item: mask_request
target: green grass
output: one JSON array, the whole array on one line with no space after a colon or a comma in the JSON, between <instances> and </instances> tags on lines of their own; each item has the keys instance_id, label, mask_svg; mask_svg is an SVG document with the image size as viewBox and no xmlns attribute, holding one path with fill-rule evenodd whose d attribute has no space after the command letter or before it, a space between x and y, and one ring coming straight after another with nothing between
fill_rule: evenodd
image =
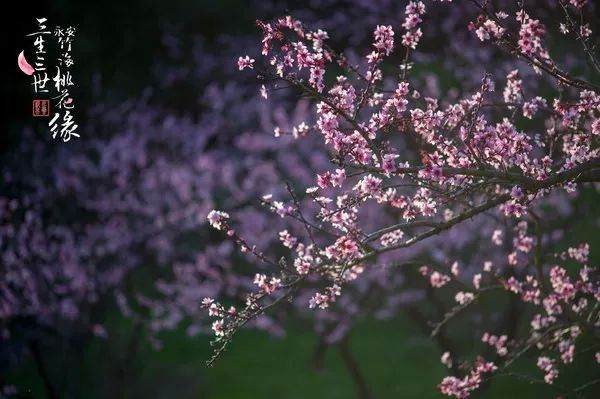
<instances>
[{"instance_id":1,"label":"green grass","mask_svg":"<svg viewBox=\"0 0 600 399\"><path fill-rule=\"evenodd\" d=\"M314 364L317 339L308 326L295 324L289 327L287 336L278 339L259 331L248 330L240 332L227 350L211 369L204 366L212 351L207 336L187 337L182 330L162 334L163 350L155 351L144 337L138 339L136 349L132 351L130 343L133 329L130 322L115 313L107 325L111 335L107 340L98 339L63 342L57 340L43 350L46 364L53 381L60 389L61 399L75 398L94 399L112 398L179 399L316 398L331 399L356 397L355 387L336 349L331 347L324 355L322 368L317 369ZM404 316L392 321L370 321L357 325L351 336L352 351L359 364L374 398L442 398L436 386L447 372L439 361L441 353L430 338L424 335ZM589 217L576 220L568 227L563 248L588 240L592 249L591 264L597 265L600 258L600 236L598 232L598 193L593 190L585 190L579 203ZM541 398L556 398L560 393L556 388L507 377L496 377L476 398L496 399ZM29 357L24 363L11 369L10 375L0 375L0 382L14 383L25 397L45 398L44 388ZM575 364L563 368L555 385L571 387L600 377L600 367L593 360L592 350L583 358L578 354ZM461 360L471 360L481 347L471 345L469 323L452 324L453 340L461 344L465 357ZM542 378L543 374L535 366L535 358L523 358L510 371ZM600 383L584 392L586 398L600 397ZM579 348L590 347L589 342L579 344Z\"/></svg>"},{"instance_id":2,"label":"green grass","mask_svg":"<svg viewBox=\"0 0 600 399\"><path fill-rule=\"evenodd\" d=\"M69 369L60 366L56 356L46 357L55 381L66 380L71 389L61 397L86 398L143 398L148 399L179 398L235 399L242 398L303 398L343 399L356 397L355 387L337 351L333 347L325 352L322 369L317 369L314 364L316 339L313 334L300 328L292 328L286 337L278 339L259 331L242 331L212 368L206 368L205 363L212 351L205 336L189 338L181 330L163 335L164 348L160 351L153 350L145 339L141 339L135 356L131 357L130 363L125 362L131 327L124 320L115 320L114 332L109 340L97 340L87 346L80 364L71 361ZM440 352L431 340L421 334L409 321L398 320L386 322L378 321L360 324L354 331L351 340L352 350L361 367L374 398L442 398L436 386L447 372L439 362ZM477 398L554 398L558 392L551 388L511 378L497 378ZM23 393L30 389L33 398L44 398L43 390L31 364L26 363L12 377ZM568 382L586 373L591 377L600 373L593 363L588 362L581 367L567 369L557 384L574 385ZM525 359L516 366L517 372L531 372L541 378L541 372L535 370L535 359Z\"/></svg>"}]
</instances>

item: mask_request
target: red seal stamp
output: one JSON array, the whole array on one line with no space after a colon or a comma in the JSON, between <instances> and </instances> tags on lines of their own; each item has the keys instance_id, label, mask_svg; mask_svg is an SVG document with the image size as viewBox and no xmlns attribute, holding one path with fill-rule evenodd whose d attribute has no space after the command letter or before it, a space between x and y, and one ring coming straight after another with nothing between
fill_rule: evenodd
<instances>
[{"instance_id":1,"label":"red seal stamp","mask_svg":"<svg viewBox=\"0 0 600 399\"><path fill-rule=\"evenodd\" d=\"M50 112L50 105L49 100L45 100L35 99L33 101L33 107L32 111L34 117L48 117Z\"/></svg>"}]
</instances>

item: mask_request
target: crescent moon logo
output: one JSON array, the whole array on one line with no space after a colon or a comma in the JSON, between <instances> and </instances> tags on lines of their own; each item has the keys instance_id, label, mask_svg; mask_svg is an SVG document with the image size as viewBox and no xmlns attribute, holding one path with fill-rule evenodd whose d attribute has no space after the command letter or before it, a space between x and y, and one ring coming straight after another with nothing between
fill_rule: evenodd
<instances>
[{"instance_id":1,"label":"crescent moon logo","mask_svg":"<svg viewBox=\"0 0 600 399\"><path fill-rule=\"evenodd\" d=\"M23 50L18 56L18 65L21 71L26 74L28 75L32 75L35 71L35 70L27 61L24 54Z\"/></svg>"}]
</instances>

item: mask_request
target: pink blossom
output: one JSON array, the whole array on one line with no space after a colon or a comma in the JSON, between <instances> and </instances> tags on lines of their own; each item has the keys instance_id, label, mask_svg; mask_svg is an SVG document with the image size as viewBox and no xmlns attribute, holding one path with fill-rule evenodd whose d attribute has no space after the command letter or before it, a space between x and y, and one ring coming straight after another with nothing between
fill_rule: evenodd
<instances>
[{"instance_id":1,"label":"pink blossom","mask_svg":"<svg viewBox=\"0 0 600 399\"><path fill-rule=\"evenodd\" d=\"M394 45L394 32L391 26L378 25L376 28L374 33L375 39L374 47L379 50L385 52L386 57L392 52Z\"/></svg>"},{"instance_id":2,"label":"pink blossom","mask_svg":"<svg viewBox=\"0 0 600 399\"><path fill-rule=\"evenodd\" d=\"M531 119L537 113L539 108L542 107L546 107L547 105L546 101L541 97L538 96L531 100L524 103L522 107L523 113L523 114L526 118Z\"/></svg>"},{"instance_id":3,"label":"pink blossom","mask_svg":"<svg viewBox=\"0 0 600 399\"><path fill-rule=\"evenodd\" d=\"M600 118L597 118L593 120L591 124L591 131L593 135L600 136Z\"/></svg>"},{"instance_id":4,"label":"pink blossom","mask_svg":"<svg viewBox=\"0 0 600 399\"><path fill-rule=\"evenodd\" d=\"M453 363L452 364L452 359L450 354L451 353L447 351L445 352L444 352L441 358L441 363L448 368L451 368Z\"/></svg>"},{"instance_id":5,"label":"pink blossom","mask_svg":"<svg viewBox=\"0 0 600 399\"><path fill-rule=\"evenodd\" d=\"M574 6L578 8L580 8L584 7L588 0L570 0L570 3Z\"/></svg>"},{"instance_id":6,"label":"pink blossom","mask_svg":"<svg viewBox=\"0 0 600 399\"><path fill-rule=\"evenodd\" d=\"M431 274L430 278L430 282L431 286L435 288L439 288L443 286L450 281L450 277L446 275L440 273L436 271L435 271Z\"/></svg>"},{"instance_id":7,"label":"pink blossom","mask_svg":"<svg viewBox=\"0 0 600 399\"><path fill-rule=\"evenodd\" d=\"M463 291L459 292L455 295L455 301L461 305L466 305L470 303L474 300L474 294L469 292L461 292Z\"/></svg>"},{"instance_id":8,"label":"pink blossom","mask_svg":"<svg viewBox=\"0 0 600 399\"><path fill-rule=\"evenodd\" d=\"M359 191L361 194L368 195L373 195L379 191L382 180L372 175L367 175L356 185L354 189Z\"/></svg>"},{"instance_id":9,"label":"pink blossom","mask_svg":"<svg viewBox=\"0 0 600 399\"><path fill-rule=\"evenodd\" d=\"M282 241L283 245L289 248L294 248L296 245L298 241L296 237L292 236L287 230L282 230L284 231L279 232L279 236L281 241Z\"/></svg>"},{"instance_id":10,"label":"pink blossom","mask_svg":"<svg viewBox=\"0 0 600 399\"><path fill-rule=\"evenodd\" d=\"M488 40L493 37L497 39L501 37L506 30L503 28L494 21L488 18L475 32L478 38L482 41Z\"/></svg>"},{"instance_id":11,"label":"pink blossom","mask_svg":"<svg viewBox=\"0 0 600 399\"><path fill-rule=\"evenodd\" d=\"M498 230L494 230L492 237L492 241L496 246L502 245L502 234L503 234L502 230L496 229Z\"/></svg>"},{"instance_id":12,"label":"pink blossom","mask_svg":"<svg viewBox=\"0 0 600 399\"><path fill-rule=\"evenodd\" d=\"M558 370L555 368L554 363L549 357L543 356L538 357L537 366L546 373L544 379L548 384L552 384L554 380L558 377Z\"/></svg>"},{"instance_id":13,"label":"pink blossom","mask_svg":"<svg viewBox=\"0 0 600 399\"><path fill-rule=\"evenodd\" d=\"M255 60L250 58L249 56L242 57L240 56L237 63L238 65L239 70L243 70L247 68L252 69L253 69L253 65L255 61Z\"/></svg>"},{"instance_id":14,"label":"pink blossom","mask_svg":"<svg viewBox=\"0 0 600 399\"><path fill-rule=\"evenodd\" d=\"M402 37L402 43L404 46L415 50L422 36L422 32L420 28L415 29L417 30L406 32Z\"/></svg>"},{"instance_id":15,"label":"pink blossom","mask_svg":"<svg viewBox=\"0 0 600 399\"><path fill-rule=\"evenodd\" d=\"M217 337L221 337L225 335L224 320L220 319L221 320L217 320L212 323L212 329Z\"/></svg>"},{"instance_id":16,"label":"pink blossom","mask_svg":"<svg viewBox=\"0 0 600 399\"><path fill-rule=\"evenodd\" d=\"M522 52L527 55L538 55L544 58L548 58L547 52L543 47L541 42L542 38L545 33L545 27L541 24L539 20L533 20L525 13L520 10L517 14L517 18L521 24L521 27L519 33L519 39L518 43Z\"/></svg>"},{"instance_id":17,"label":"pink blossom","mask_svg":"<svg viewBox=\"0 0 600 399\"><path fill-rule=\"evenodd\" d=\"M262 292L268 295L272 294L276 289L280 287L281 283L281 280L276 278L268 278L265 274L261 274L257 273L254 278L254 284L256 284Z\"/></svg>"},{"instance_id":18,"label":"pink blossom","mask_svg":"<svg viewBox=\"0 0 600 399\"><path fill-rule=\"evenodd\" d=\"M230 215L225 212L215 210L211 210L208 215L207 218L211 226L218 230L222 230L222 229Z\"/></svg>"}]
</instances>

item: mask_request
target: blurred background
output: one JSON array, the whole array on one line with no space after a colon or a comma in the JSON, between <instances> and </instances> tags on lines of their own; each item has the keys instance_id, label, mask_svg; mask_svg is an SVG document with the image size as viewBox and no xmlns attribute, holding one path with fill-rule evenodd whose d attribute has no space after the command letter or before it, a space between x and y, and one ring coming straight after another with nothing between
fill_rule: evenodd
<instances>
[{"instance_id":1,"label":"blurred background","mask_svg":"<svg viewBox=\"0 0 600 399\"><path fill-rule=\"evenodd\" d=\"M8 18L9 58L4 87L8 121L0 139L0 219L3 281L0 353L0 397L39 398L257 398L442 397L436 386L449 371L438 360L448 344L430 338L428 320L440 320L439 308L422 300L430 295L414 269L400 275L374 274L354 294L365 306L311 319L302 310L287 305L243 331L211 369L204 365L211 355L210 331L198 302L207 295L234 298L250 286L253 265L206 227L205 216L211 208L235 210L250 222L239 228L265 247L273 244L266 231L271 219L255 209L259 196L269 191L282 194L281 176L306 187L327 162L327 155L319 155L317 139L303 143L273 140L274 126L290 127L309 117L307 100L287 91L270 92L270 102L260 101L256 76L237 72L237 56L248 54L258 58L260 33L254 21L290 14L329 31L334 46L352 57L367 52L376 24L393 24L399 32L406 2L389 0L223 1L79 1L55 0L51 2L19 2ZM51 138L46 121L31 118L31 79L16 68L16 55L28 46L25 35L35 29L34 18L44 16L53 24L75 26L73 80L81 138L66 143ZM455 98L481 80L483 61L505 72L510 68L498 54L482 49L469 52L466 25L473 15L460 11L432 11L438 22L425 35L422 54L417 54L414 76L431 94ZM492 314L498 303L511 303L501 294L480 305L483 316L465 321L464 328L444 336L468 358L479 352L477 337L487 319L497 322L504 316ZM515 378L497 378L475 397L496 398L516 397L539 398L558 397L556 389ZM463 236L487 227L474 224L461 231L408 255L439 259L443 251L461 254L467 263L474 244ZM598 259L597 225L582 222L569 226L569 243L588 239L592 247L592 262ZM558 382L565 387L599 373L593 363L582 362L567 368ZM589 220L598 221L597 192L585 192L576 204ZM514 370L540 374L533 358L525 358ZM552 14L553 8L540 1L540 12ZM577 62L565 55L566 64ZM600 392L588 391L590 399Z\"/></svg>"}]
</instances>

